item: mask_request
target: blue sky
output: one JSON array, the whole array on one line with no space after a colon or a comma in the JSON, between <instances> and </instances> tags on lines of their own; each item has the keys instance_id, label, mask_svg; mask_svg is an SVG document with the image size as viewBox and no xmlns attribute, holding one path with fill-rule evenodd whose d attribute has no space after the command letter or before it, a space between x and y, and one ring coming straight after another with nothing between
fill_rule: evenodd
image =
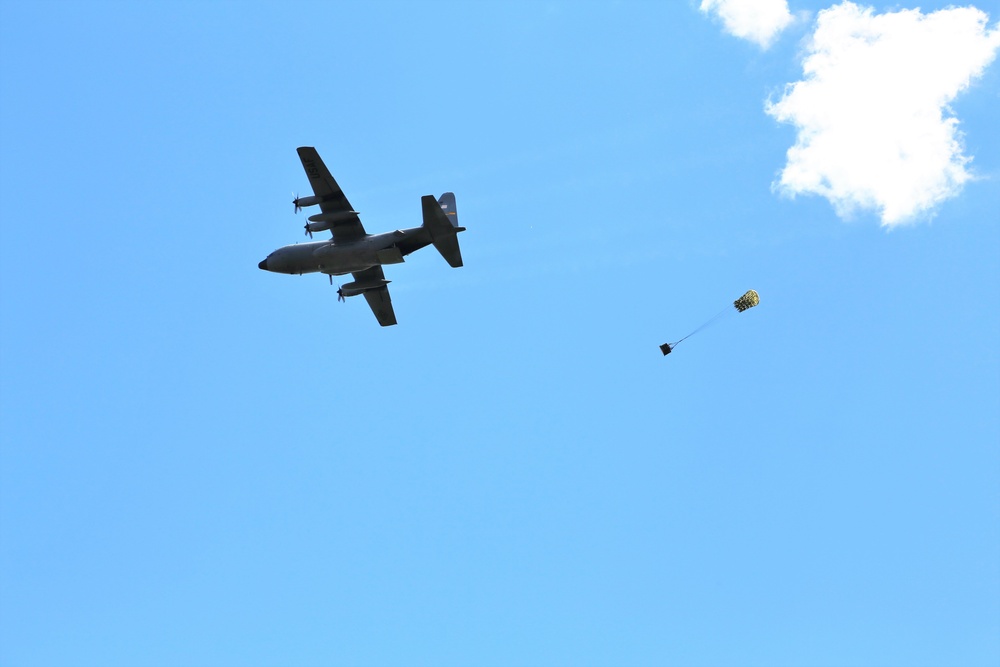
<instances>
[{"instance_id":1,"label":"blue sky","mask_svg":"<svg viewBox=\"0 0 1000 667\"><path fill-rule=\"evenodd\" d=\"M765 45L734 36L723 19L692 2L502 3L4 3L0 14L0 665L996 665L1000 660L1000 249L999 67L993 61L941 105L956 122L969 179L900 221L880 208L881 182L835 188L837 163L820 161L828 192L780 180L806 121L769 114L803 74L826 2L791 2L791 21ZM420 195L456 192L465 267L452 270L430 247L387 269L399 326L381 329L361 299L340 303L324 276L275 276L256 267L273 248L304 239L290 199L309 187L294 150L300 145L316 146L371 233L419 224ZM762 305L704 330L663 359L657 345L678 339L751 287ZM1000 4L977 2L995 31ZM875 3L871 16L899 13L907 5ZM927 17L948 4L922 3Z\"/></svg>"}]
</instances>

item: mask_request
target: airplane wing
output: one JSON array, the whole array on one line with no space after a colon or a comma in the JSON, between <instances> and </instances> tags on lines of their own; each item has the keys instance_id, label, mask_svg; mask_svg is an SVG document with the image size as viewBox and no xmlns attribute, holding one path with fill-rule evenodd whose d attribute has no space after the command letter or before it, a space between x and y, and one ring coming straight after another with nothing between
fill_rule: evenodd
<instances>
[{"instance_id":1,"label":"airplane wing","mask_svg":"<svg viewBox=\"0 0 1000 667\"><path fill-rule=\"evenodd\" d=\"M315 195L321 198L319 206L324 214L337 217L331 229L335 242L347 241L364 236L366 233L358 216L317 152L314 147L298 147L297 151Z\"/></svg>"},{"instance_id":2,"label":"airplane wing","mask_svg":"<svg viewBox=\"0 0 1000 667\"><path fill-rule=\"evenodd\" d=\"M385 285L376 289L363 292L365 298L381 326L389 326L397 324L389 292ZM368 269L352 274L357 283L373 283L385 281L384 273L381 266L377 265Z\"/></svg>"}]
</instances>

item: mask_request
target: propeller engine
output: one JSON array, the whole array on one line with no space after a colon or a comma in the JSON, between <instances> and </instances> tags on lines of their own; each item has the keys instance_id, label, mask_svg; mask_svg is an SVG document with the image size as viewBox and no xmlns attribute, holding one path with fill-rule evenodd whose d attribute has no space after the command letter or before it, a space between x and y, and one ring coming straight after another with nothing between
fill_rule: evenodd
<instances>
[{"instance_id":1,"label":"propeller engine","mask_svg":"<svg viewBox=\"0 0 1000 667\"><path fill-rule=\"evenodd\" d=\"M299 197L297 193L293 193L293 204L296 215L302 208L316 205L321 202L321 198L316 196Z\"/></svg>"},{"instance_id":2,"label":"propeller engine","mask_svg":"<svg viewBox=\"0 0 1000 667\"><path fill-rule=\"evenodd\" d=\"M342 285L337 291L338 302L345 302L346 300ZM331 286L333 285L333 274L328 274L329 281Z\"/></svg>"},{"instance_id":3,"label":"propeller engine","mask_svg":"<svg viewBox=\"0 0 1000 667\"><path fill-rule=\"evenodd\" d=\"M336 224L353 220L358 216L358 212L351 210L316 214L309 217L305 229L305 234L312 238L312 232L318 232L328 230L334 227Z\"/></svg>"},{"instance_id":4,"label":"propeller engine","mask_svg":"<svg viewBox=\"0 0 1000 667\"><path fill-rule=\"evenodd\" d=\"M366 292L379 289L388 285L391 281L387 280L383 279L362 283L356 281L347 283L341 286L338 290L338 299L343 301L345 297L350 297L360 295Z\"/></svg>"}]
</instances>

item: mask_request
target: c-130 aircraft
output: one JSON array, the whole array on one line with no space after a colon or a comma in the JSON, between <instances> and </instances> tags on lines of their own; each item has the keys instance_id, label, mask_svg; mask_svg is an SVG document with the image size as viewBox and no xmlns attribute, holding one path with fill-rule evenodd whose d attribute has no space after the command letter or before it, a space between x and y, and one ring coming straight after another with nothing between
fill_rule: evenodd
<instances>
[{"instance_id":1,"label":"c-130 aircraft","mask_svg":"<svg viewBox=\"0 0 1000 667\"><path fill-rule=\"evenodd\" d=\"M284 246L270 253L258 266L263 270L287 274L326 273L333 284L333 276L352 274L354 280L340 286L337 293L339 301L362 293L382 327L397 324L387 286L391 281L385 279L381 265L402 263L407 255L432 243L451 267L462 267L463 263L457 235L466 228L458 226L454 193L446 192L437 200L432 194L421 197L423 226L370 235L365 232L359 217L313 147L298 147L297 151L315 195L293 199L296 214L303 207L319 205L321 213L310 216L305 226L306 234L328 230L332 233L332 239Z\"/></svg>"}]
</instances>

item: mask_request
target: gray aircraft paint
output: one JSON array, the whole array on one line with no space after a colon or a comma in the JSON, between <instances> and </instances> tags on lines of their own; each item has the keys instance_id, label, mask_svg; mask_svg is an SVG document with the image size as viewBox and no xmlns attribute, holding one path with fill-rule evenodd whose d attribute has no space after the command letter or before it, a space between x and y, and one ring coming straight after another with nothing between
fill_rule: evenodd
<instances>
[{"instance_id":1,"label":"gray aircraft paint","mask_svg":"<svg viewBox=\"0 0 1000 667\"><path fill-rule=\"evenodd\" d=\"M323 273L332 276L352 274L355 281L341 286L337 294L341 299L363 294L381 326L394 325L396 321L382 265L403 263L406 255L432 244L453 268L463 265L457 234L466 228L458 226L455 196L449 192L436 199L430 194L421 198L423 226L370 235L365 232L358 214L351 206L314 148L301 146L297 151L314 191L314 196L294 199L296 212L303 207L319 205L323 213L310 216L305 228L309 234L330 229L333 239L287 245L274 251L257 265L261 270L289 274Z\"/></svg>"}]
</instances>

